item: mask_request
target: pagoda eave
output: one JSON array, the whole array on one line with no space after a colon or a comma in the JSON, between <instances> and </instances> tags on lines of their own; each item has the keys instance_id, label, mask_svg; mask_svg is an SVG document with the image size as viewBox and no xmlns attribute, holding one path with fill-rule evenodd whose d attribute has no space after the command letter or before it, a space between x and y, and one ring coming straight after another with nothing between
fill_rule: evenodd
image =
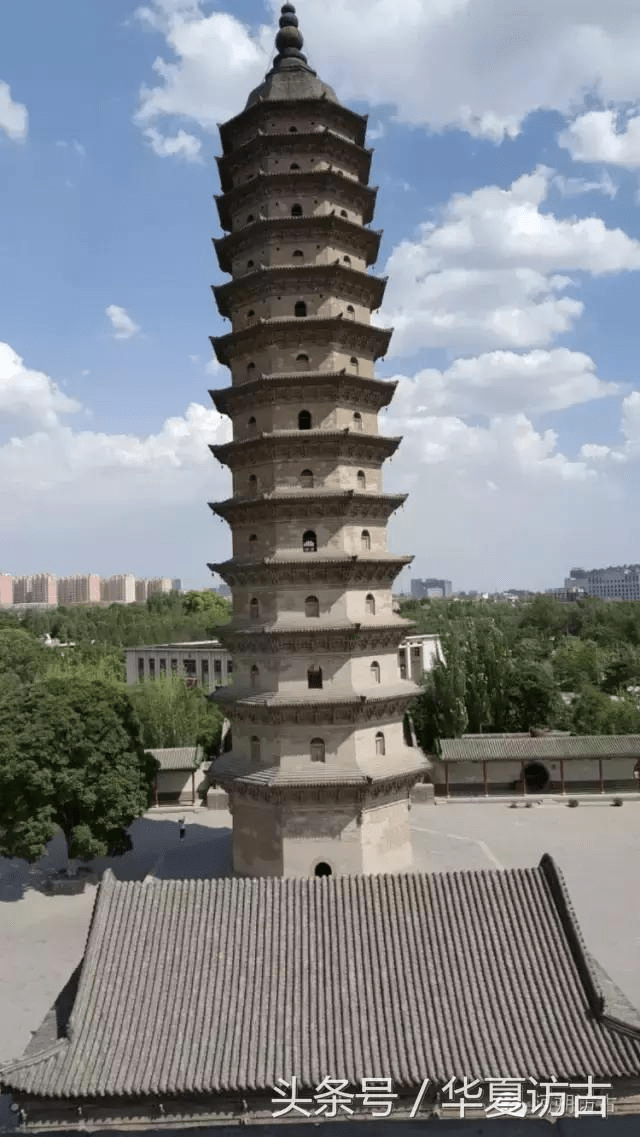
<instances>
[{"instance_id":1,"label":"pagoda eave","mask_svg":"<svg viewBox=\"0 0 640 1137\"><path fill-rule=\"evenodd\" d=\"M373 360L383 358L387 353L393 329L386 329L345 318L335 317L284 318L259 321L246 327L219 337L209 337L218 362L225 366L230 366L234 358L249 351L259 351L275 345L286 348L299 346L301 339L349 351L359 351L369 354Z\"/></svg>"},{"instance_id":2,"label":"pagoda eave","mask_svg":"<svg viewBox=\"0 0 640 1137\"><path fill-rule=\"evenodd\" d=\"M315 264L261 266L256 270L221 285L211 286L220 315L231 319L237 307L253 300L262 301L270 295L290 289L295 292L311 287L316 292L331 291L345 300L364 304L371 312L381 308L388 277L378 277L348 266L338 260L333 265Z\"/></svg>"},{"instance_id":3,"label":"pagoda eave","mask_svg":"<svg viewBox=\"0 0 640 1137\"><path fill-rule=\"evenodd\" d=\"M208 772L209 783L232 789L234 794L275 803L294 801L334 802L338 796L342 806L347 802L357 805L411 787L429 771L430 763L417 751L411 762L404 762L401 768L394 768L393 759L389 758L384 771L374 771L370 774L353 772L343 773L338 769L323 770L321 777L317 773L304 775L303 771L288 773L276 768L243 774L233 767L227 755L213 763Z\"/></svg>"},{"instance_id":4,"label":"pagoda eave","mask_svg":"<svg viewBox=\"0 0 640 1137\"><path fill-rule=\"evenodd\" d=\"M236 657L245 654L258 655L278 655L285 652L302 653L309 656L328 652L351 657L374 652L396 650L415 625L410 621L381 625L352 625L316 627L277 627L253 630L249 628L230 629L228 624L220 635L221 640Z\"/></svg>"},{"instance_id":5,"label":"pagoda eave","mask_svg":"<svg viewBox=\"0 0 640 1137\"><path fill-rule=\"evenodd\" d=\"M307 431L302 438L299 432L276 432L218 445L211 444L209 448L216 459L234 471L262 462L287 459L302 459L306 457L315 457L329 459L342 459L356 464L369 462L381 464L396 452L402 438L353 432L348 429L341 431Z\"/></svg>"},{"instance_id":6,"label":"pagoda eave","mask_svg":"<svg viewBox=\"0 0 640 1137\"><path fill-rule=\"evenodd\" d=\"M378 522L387 521L406 501L408 494L392 495L346 491L338 493L309 490L301 490L297 495L283 494L242 499L235 497L222 502L208 503L212 511L232 525L260 521L282 522L313 518L320 520L333 519L345 521Z\"/></svg>"},{"instance_id":7,"label":"pagoda eave","mask_svg":"<svg viewBox=\"0 0 640 1137\"><path fill-rule=\"evenodd\" d=\"M347 249L363 257L369 266L376 263L382 238L382 232L365 228L351 221L333 214L314 214L295 217L259 218L254 222L220 238L212 238L220 268L224 272L232 273L233 258L245 250L254 250L256 241L270 238L287 240L296 235L302 240L324 239L325 243L328 237L333 236Z\"/></svg>"},{"instance_id":8,"label":"pagoda eave","mask_svg":"<svg viewBox=\"0 0 640 1137\"><path fill-rule=\"evenodd\" d=\"M378 187L367 185L338 171L329 168L315 171L290 171L279 173L268 173L263 170L249 181L236 185L224 193L214 196L222 229L231 231L233 227L233 215L240 208L255 201L256 210L269 191L284 193L291 190L309 191L319 189L326 193L332 190L338 200L351 201L362 214L362 224L369 224L373 218Z\"/></svg>"},{"instance_id":9,"label":"pagoda eave","mask_svg":"<svg viewBox=\"0 0 640 1137\"><path fill-rule=\"evenodd\" d=\"M272 119L274 113L282 111L289 114L293 111L314 112L325 117L332 117L356 134L356 144L363 146L365 142L368 116L359 114L340 104L321 98L270 99L264 102L257 102L247 107L224 123L217 125L225 154L232 148L235 133L240 130L249 128L255 124Z\"/></svg>"},{"instance_id":10,"label":"pagoda eave","mask_svg":"<svg viewBox=\"0 0 640 1137\"><path fill-rule=\"evenodd\" d=\"M397 388L398 381L389 381L358 376L343 369L338 372L302 372L287 374L258 375L256 379L238 385L208 391L217 411L228 416L259 406L298 401L310 392L320 399L343 401L345 406L359 408L363 405L376 411L390 403Z\"/></svg>"},{"instance_id":11,"label":"pagoda eave","mask_svg":"<svg viewBox=\"0 0 640 1137\"><path fill-rule=\"evenodd\" d=\"M216 160L222 189L226 193L232 189L238 170L260 158L277 154L297 156L308 153L326 160L332 158L352 163L361 182L368 183L374 149L364 147L327 128L319 131L297 132L260 132L233 151L216 156Z\"/></svg>"},{"instance_id":12,"label":"pagoda eave","mask_svg":"<svg viewBox=\"0 0 640 1137\"><path fill-rule=\"evenodd\" d=\"M315 554L302 554L300 559L285 559L267 558L257 561L245 561L235 558L225 562L207 564L210 571L222 578L229 587L263 587L268 588L282 586L307 587L316 583L325 587L336 587L347 586L365 588L390 586L404 568L410 565L415 558L411 555L396 555L363 557L358 555L330 558Z\"/></svg>"},{"instance_id":13,"label":"pagoda eave","mask_svg":"<svg viewBox=\"0 0 640 1137\"><path fill-rule=\"evenodd\" d=\"M220 688L209 696L210 700L228 710L232 721L279 726L287 724L361 724L393 720L404 715L421 690L418 686L407 682L408 691L401 693L391 693L374 696L367 694L353 694L331 698L321 691L319 699L304 698L288 699L284 696L273 698L254 696L241 697L231 694L231 688Z\"/></svg>"}]
</instances>

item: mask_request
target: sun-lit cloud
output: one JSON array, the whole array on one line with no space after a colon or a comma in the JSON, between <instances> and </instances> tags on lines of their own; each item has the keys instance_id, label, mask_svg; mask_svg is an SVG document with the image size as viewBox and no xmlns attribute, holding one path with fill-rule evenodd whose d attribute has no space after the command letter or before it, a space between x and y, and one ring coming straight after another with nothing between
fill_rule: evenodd
<instances>
[{"instance_id":1,"label":"sun-lit cloud","mask_svg":"<svg viewBox=\"0 0 640 1137\"><path fill-rule=\"evenodd\" d=\"M26 138L28 131L28 112L25 105L13 100L9 85L4 81L0 80L0 129L13 141L22 141Z\"/></svg>"},{"instance_id":2,"label":"sun-lit cloud","mask_svg":"<svg viewBox=\"0 0 640 1137\"><path fill-rule=\"evenodd\" d=\"M110 322L114 338L120 340L127 340L132 338L140 332L140 328L132 319L122 307L115 305L109 305L104 311Z\"/></svg>"}]
</instances>

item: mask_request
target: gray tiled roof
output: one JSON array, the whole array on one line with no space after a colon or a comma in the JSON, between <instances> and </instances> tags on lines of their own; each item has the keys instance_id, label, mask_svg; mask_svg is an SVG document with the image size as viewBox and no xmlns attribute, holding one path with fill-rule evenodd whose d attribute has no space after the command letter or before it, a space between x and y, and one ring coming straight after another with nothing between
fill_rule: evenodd
<instances>
[{"instance_id":1,"label":"gray tiled roof","mask_svg":"<svg viewBox=\"0 0 640 1137\"><path fill-rule=\"evenodd\" d=\"M203 762L202 748L191 746L184 747L153 749L148 751L158 762L160 771L176 771L197 769Z\"/></svg>"},{"instance_id":2,"label":"gray tiled roof","mask_svg":"<svg viewBox=\"0 0 640 1137\"><path fill-rule=\"evenodd\" d=\"M640 735L609 735L587 736L550 735L539 737L525 735L483 736L478 735L453 739L441 739L441 759L449 761L478 760L544 760L627 757L640 759Z\"/></svg>"},{"instance_id":3,"label":"gray tiled roof","mask_svg":"<svg viewBox=\"0 0 640 1137\"><path fill-rule=\"evenodd\" d=\"M106 872L99 891L76 998L64 1037L52 1044L50 1032L43 1035L42 1048L0 1072L0 1081L9 1088L44 1098L142 1097L146 1095L265 1091L296 1072L304 1086L315 1087L326 1074L356 1083L363 1077L390 1077L400 1086L418 1086L423 1078L531 1076L565 1078L590 1072L610 1078L640 1075L640 1029L632 1008L615 988L611 1024L601 980L584 947L561 876L548 856L534 869L299 879L152 880L122 883Z\"/></svg>"}]
</instances>

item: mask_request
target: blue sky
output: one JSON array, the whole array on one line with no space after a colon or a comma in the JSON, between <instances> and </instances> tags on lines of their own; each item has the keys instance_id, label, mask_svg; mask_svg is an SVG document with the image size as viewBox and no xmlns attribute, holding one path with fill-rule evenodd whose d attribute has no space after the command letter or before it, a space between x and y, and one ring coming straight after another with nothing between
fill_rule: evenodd
<instances>
[{"instance_id":1,"label":"blue sky","mask_svg":"<svg viewBox=\"0 0 640 1137\"><path fill-rule=\"evenodd\" d=\"M561 583L570 567L639 561L640 379L637 362L640 160L640 17L626 1L539 0L534 11L505 13L501 0L327 0L297 3L310 62L348 105L369 114L378 205L374 226L385 230L377 272L390 275L384 307L376 319L397 329L379 375L399 379L398 395L380 425L406 439L386 474L386 488L409 490L410 499L391 525L392 547L416 554L412 575L446 576L459 588L548 587ZM226 384L224 371L212 365L208 336L222 329L208 286L222 279L210 242L217 228L216 124L238 112L270 63L277 12L272 3L151 0L139 8L123 2L3 0L0 23L0 572L97 572L179 576L192 586L209 584L206 562L229 555L229 532L205 504L229 493L229 476L212 460L206 444L228 437L228 425L212 407L206 389Z\"/></svg>"}]
</instances>

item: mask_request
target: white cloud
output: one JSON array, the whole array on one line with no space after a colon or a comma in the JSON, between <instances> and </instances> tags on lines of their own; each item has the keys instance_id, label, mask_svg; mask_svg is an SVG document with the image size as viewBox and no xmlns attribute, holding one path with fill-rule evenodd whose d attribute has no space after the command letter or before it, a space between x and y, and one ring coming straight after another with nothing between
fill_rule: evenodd
<instances>
[{"instance_id":1,"label":"white cloud","mask_svg":"<svg viewBox=\"0 0 640 1137\"><path fill-rule=\"evenodd\" d=\"M181 157L188 161L201 161L201 152L202 144L199 139L181 129L173 137L161 135L155 128L150 127L144 130L144 134L150 144L151 148L155 154L161 157Z\"/></svg>"},{"instance_id":2,"label":"white cloud","mask_svg":"<svg viewBox=\"0 0 640 1137\"><path fill-rule=\"evenodd\" d=\"M5 416L28 420L50 428L57 424L59 415L74 413L81 409L81 405L74 399L64 394L54 382L45 374L25 367L23 359L6 343L0 342L0 417Z\"/></svg>"},{"instance_id":3,"label":"white cloud","mask_svg":"<svg viewBox=\"0 0 640 1137\"><path fill-rule=\"evenodd\" d=\"M0 130L4 131L12 141L21 141L26 138L28 130L28 112L24 105L13 101L9 85L0 79Z\"/></svg>"},{"instance_id":4,"label":"white cloud","mask_svg":"<svg viewBox=\"0 0 640 1137\"><path fill-rule=\"evenodd\" d=\"M520 413L537 414L558 411L593 400L615 395L620 390L616 384L603 381L597 377L593 360L587 355L564 348L549 350L539 349L523 354L499 350L472 358L459 358L445 370L424 369L411 378L395 376L399 384L393 407L393 418L401 416L408 427L418 414L435 414L495 417Z\"/></svg>"},{"instance_id":5,"label":"white cloud","mask_svg":"<svg viewBox=\"0 0 640 1137\"><path fill-rule=\"evenodd\" d=\"M467 195L454 195L442 212L441 220L422 224L417 240L403 240L393 251L384 269L390 280L379 322L392 324L396 330L390 347L394 354L410 354L424 347L449 346L458 351L472 351L498 347L527 347L548 344L571 327L582 312L582 302L564 294L573 282L566 272L584 272L601 275L640 268L640 243L618 229L610 229L597 217L560 219L541 209L551 185L552 171L542 167L519 178L507 189L487 185Z\"/></svg>"},{"instance_id":6,"label":"white cloud","mask_svg":"<svg viewBox=\"0 0 640 1137\"><path fill-rule=\"evenodd\" d=\"M71 149L80 156L82 157L86 156L86 150L83 144L74 138L71 142L64 140L59 140L56 142L56 146L63 149Z\"/></svg>"},{"instance_id":7,"label":"white cloud","mask_svg":"<svg viewBox=\"0 0 640 1137\"><path fill-rule=\"evenodd\" d=\"M153 69L159 81L153 86L143 85L135 121L146 131L164 118L187 118L197 123L200 127L213 132L219 122L237 113L245 103L249 90L259 82L267 67L273 42L272 29L262 28L254 35L234 16L223 11L204 15L198 2L156 1L153 6L139 10L139 16L154 29L162 32L175 59L171 62L159 57L153 62Z\"/></svg>"},{"instance_id":8,"label":"white cloud","mask_svg":"<svg viewBox=\"0 0 640 1137\"><path fill-rule=\"evenodd\" d=\"M112 326L113 334L115 339L124 340L131 339L140 331L140 327L136 324L122 307L115 305L110 305L104 310Z\"/></svg>"},{"instance_id":9,"label":"white cloud","mask_svg":"<svg viewBox=\"0 0 640 1137\"><path fill-rule=\"evenodd\" d=\"M538 0L534 3L510 7L506 18L504 0L429 0L410 0L399 7L396 0L299 0L297 8L311 63L328 82L334 83L342 100L362 100L374 106L390 107L401 121L437 130L453 125L494 142L517 134L526 115L541 108L572 114L594 88L604 103L631 102L640 98L640 26L636 5L627 0ZM208 130L243 107L247 91L259 82L270 61L278 2L271 0L272 26L247 27L227 10L205 15L199 0L156 0L137 13L148 26L164 34L172 60L157 59L154 66L159 82L143 89L139 114L143 126L165 115L188 117Z\"/></svg>"},{"instance_id":10,"label":"white cloud","mask_svg":"<svg viewBox=\"0 0 640 1137\"><path fill-rule=\"evenodd\" d=\"M568 177L557 173L553 178L553 184L564 197L578 196L587 193L601 193L613 199L618 191L618 187L606 171L602 171L598 180L590 180L578 177Z\"/></svg>"},{"instance_id":11,"label":"white cloud","mask_svg":"<svg viewBox=\"0 0 640 1137\"><path fill-rule=\"evenodd\" d=\"M634 390L622 401L622 406L620 430L625 441L620 445L614 446L588 443L582 445L580 453L586 459L598 462L607 461L620 464L640 459L640 390Z\"/></svg>"},{"instance_id":12,"label":"white cloud","mask_svg":"<svg viewBox=\"0 0 640 1137\"><path fill-rule=\"evenodd\" d=\"M613 109L592 111L577 117L558 138L559 144L568 150L574 160L586 162L603 162L629 169L636 169L640 167L640 115L625 117L621 116Z\"/></svg>"}]
</instances>

